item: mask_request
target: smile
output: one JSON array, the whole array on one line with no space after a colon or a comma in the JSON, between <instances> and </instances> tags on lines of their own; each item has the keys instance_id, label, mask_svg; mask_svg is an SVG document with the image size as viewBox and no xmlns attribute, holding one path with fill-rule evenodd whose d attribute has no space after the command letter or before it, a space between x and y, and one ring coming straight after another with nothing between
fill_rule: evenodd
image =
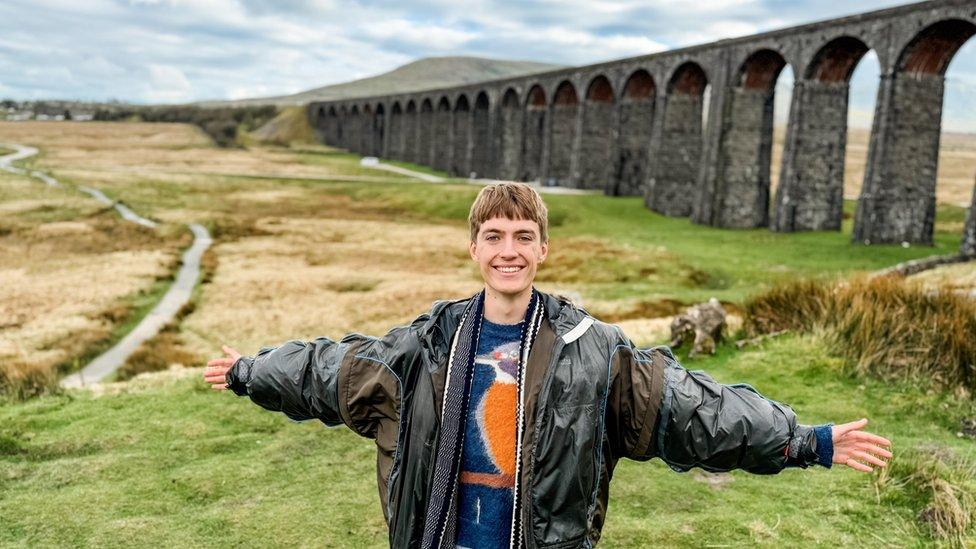
<instances>
[{"instance_id":1,"label":"smile","mask_svg":"<svg viewBox=\"0 0 976 549\"><path fill-rule=\"evenodd\" d=\"M520 271L525 267L521 266L495 266L493 268L503 273L508 273L506 274L515 273Z\"/></svg>"}]
</instances>

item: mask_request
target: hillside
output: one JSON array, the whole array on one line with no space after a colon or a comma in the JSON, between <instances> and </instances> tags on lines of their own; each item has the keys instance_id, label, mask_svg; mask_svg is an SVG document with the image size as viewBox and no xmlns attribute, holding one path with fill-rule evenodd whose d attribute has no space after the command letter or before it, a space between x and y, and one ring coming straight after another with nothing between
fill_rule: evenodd
<instances>
[{"instance_id":1,"label":"hillside","mask_svg":"<svg viewBox=\"0 0 976 549\"><path fill-rule=\"evenodd\" d=\"M284 105L297 105L312 101L331 100L360 96L376 95L397 92L403 93L465 84L550 70L560 68L560 65L523 61L518 61L459 56L455 57L432 57L420 59L379 75L337 84L316 88L290 95L229 101L205 101L196 104L205 107L215 106L267 104Z\"/></svg>"}]
</instances>

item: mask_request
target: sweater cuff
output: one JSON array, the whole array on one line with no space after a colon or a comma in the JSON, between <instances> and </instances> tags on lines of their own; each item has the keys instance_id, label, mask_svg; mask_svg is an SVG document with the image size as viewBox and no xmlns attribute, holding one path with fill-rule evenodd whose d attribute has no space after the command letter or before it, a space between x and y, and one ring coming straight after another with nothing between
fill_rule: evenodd
<instances>
[{"instance_id":1,"label":"sweater cuff","mask_svg":"<svg viewBox=\"0 0 976 549\"><path fill-rule=\"evenodd\" d=\"M819 425L814 427L814 431L816 438L816 445L817 463L822 466L828 468L832 466L833 453L832 430L833 423Z\"/></svg>"},{"instance_id":2,"label":"sweater cuff","mask_svg":"<svg viewBox=\"0 0 976 549\"><path fill-rule=\"evenodd\" d=\"M804 468L815 464L830 468L832 464L833 451L832 436L832 424L825 424L816 426L797 425L786 451L787 458L785 462L785 467L797 467Z\"/></svg>"},{"instance_id":3,"label":"sweater cuff","mask_svg":"<svg viewBox=\"0 0 976 549\"><path fill-rule=\"evenodd\" d=\"M241 356L226 374L225 379L229 390L233 391L238 396L245 396L248 394L247 389L247 383L250 379L251 375L251 368L253 364L254 358Z\"/></svg>"}]
</instances>

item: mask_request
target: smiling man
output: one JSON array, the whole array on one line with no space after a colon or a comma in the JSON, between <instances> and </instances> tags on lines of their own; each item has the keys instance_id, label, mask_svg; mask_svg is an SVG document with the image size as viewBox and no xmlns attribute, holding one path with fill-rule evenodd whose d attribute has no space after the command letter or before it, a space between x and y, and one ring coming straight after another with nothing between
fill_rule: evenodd
<instances>
[{"instance_id":1,"label":"smiling man","mask_svg":"<svg viewBox=\"0 0 976 549\"><path fill-rule=\"evenodd\" d=\"M352 333L338 342L325 338L262 349L255 357L245 357L225 346L227 357L210 360L204 376L215 389L226 389L297 420L318 419L329 425L344 424L376 443L379 492L392 547L587 547L597 543L605 520L611 475L620 458L643 461L658 457L678 472L698 467L711 471L743 470L759 474L777 473L785 468L838 463L868 473L891 457L888 440L862 431L866 419L837 426L798 424L792 408L765 398L747 385L720 385L705 373L685 371L667 348L637 349L618 327L598 321L568 301L535 290L533 280L549 249L547 209L537 192L525 184L509 183L485 186L469 211L470 255L479 266L486 288L470 299L438 303L408 326L396 328L380 339Z\"/></svg>"}]
</instances>

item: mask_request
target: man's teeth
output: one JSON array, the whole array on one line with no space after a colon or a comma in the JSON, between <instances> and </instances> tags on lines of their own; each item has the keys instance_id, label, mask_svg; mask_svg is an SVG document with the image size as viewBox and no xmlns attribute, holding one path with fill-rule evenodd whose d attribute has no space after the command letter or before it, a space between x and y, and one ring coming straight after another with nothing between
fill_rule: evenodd
<instances>
[{"instance_id":1,"label":"man's teeth","mask_svg":"<svg viewBox=\"0 0 976 549\"><path fill-rule=\"evenodd\" d=\"M518 271L522 269L522 267L497 267L495 268L504 273L513 273Z\"/></svg>"}]
</instances>

